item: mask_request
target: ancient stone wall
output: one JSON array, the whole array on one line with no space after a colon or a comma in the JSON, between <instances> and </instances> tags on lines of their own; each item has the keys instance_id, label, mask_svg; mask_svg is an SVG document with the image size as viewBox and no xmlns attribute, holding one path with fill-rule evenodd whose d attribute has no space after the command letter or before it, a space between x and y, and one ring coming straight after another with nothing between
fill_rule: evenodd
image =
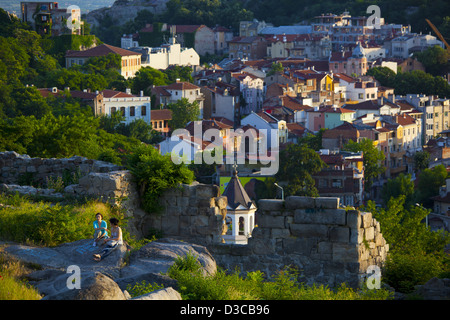
<instances>
[{"instance_id":1,"label":"ancient stone wall","mask_svg":"<svg viewBox=\"0 0 450 320\"><path fill-rule=\"evenodd\" d=\"M18 186L14 186L20 173L36 173L36 178L41 179L50 174L60 173L65 169L83 172L77 184L68 185L60 195L85 196L94 197L113 204L117 203L120 198L125 199L121 204L126 212L129 232L138 238L145 237L153 230L162 231L163 236L207 246L220 266L231 271L239 268L242 272L259 270L270 276L287 266L296 267L300 273L301 279L307 284L320 283L333 287L344 282L353 287L358 287L367 275L367 271L370 266L381 266L389 249L380 231L380 226L370 212L362 212L358 210L346 210L339 207L339 198L289 197L285 200L261 200L257 202L256 226L247 245L222 244L222 236L224 232L227 202L226 197L221 197L218 186L195 183L168 190L159 199L163 208L161 212L149 214L141 209L138 189L130 172L125 170L115 171L116 166L78 157L67 159L38 159L19 155L14 152L2 152L0 156L1 189L22 191Z\"/></svg>"},{"instance_id":2,"label":"ancient stone wall","mask_svg":"<svg viewBox=\"0 0 450 320\"><path fill-rule=\"evenodd\" d=\"M26 184L46 187L47 183L46 179L49 177L61 177L65 176L69 178L74 175L74 180L93 172L109 172L123 169L123 167L106 162L89 159L83 157L77 156L69 158L58 159L54 158L32 158L27 155L21 155L13 151L0 152L0 183L9 184Z\"/></svg>"},{"instance_id":3,"label":"ancient stone wall","mask_svg":"<svg viewBox=\"0 0 450 320\"><path fill-rule=\"evenodd\" d=\"M367 275L368 267L372 265L380 266L385 259L389 248L381 234L379 223L373 218L370 212L361 212L357 210L347 210L339 208L339 198L331 198L289 197L285 200L259 200L256 217L257 227L246 245L216 245L211 247L211 251L220 266L230 270L239 269L243 272L261 270L267 275L271 275L287 266L294 266L300 272L301 280L308 284L319 283L328 285L332 287L344 282L353 287L358 287Z\"/></svg>"}]
</instances>

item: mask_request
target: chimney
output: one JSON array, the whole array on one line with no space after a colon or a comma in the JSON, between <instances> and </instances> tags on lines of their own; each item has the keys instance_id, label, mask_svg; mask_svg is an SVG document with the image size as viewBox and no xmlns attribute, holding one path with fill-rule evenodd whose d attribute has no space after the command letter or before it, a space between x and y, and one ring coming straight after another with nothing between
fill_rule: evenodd
<instances>
[{"instance_id":1,"label":"chimney","mask_svg":"<svg viewBox=\"0 0 450 320\"><path fill-rule=\"evenodd\" d=\"M141 89L140 93L140 97L143 97L143 91Z\"/></svg>"},{"instance_id":2,"label":"chimney","mask_svg":"<svg viewBox=\"0 0 450 320\"><path fill-rule=\"evenodd\" d=\"M178 77L176 80L176 83L179 83L180 81L180 79Z\"/></svg>"}]
</instances>

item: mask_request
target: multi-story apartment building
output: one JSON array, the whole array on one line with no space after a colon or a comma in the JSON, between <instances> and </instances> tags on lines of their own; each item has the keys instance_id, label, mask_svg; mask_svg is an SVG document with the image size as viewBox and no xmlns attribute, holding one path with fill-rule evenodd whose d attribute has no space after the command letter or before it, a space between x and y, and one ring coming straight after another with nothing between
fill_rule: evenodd
<instances>
[{"instance_id":1,"label":"multi-story apartment building","mask_svg":"<svg viewBox=\"0 0 450 320\"><path fill-rule=\"evenodd\" d=\"M264 80L252 74L248 73L238 72L240 73L231 73L231 84L235 85L239 87L242 99L240 101L240 115L247 115L253 112L261 112L264 99Z\"/></svg>"},{"instance_id":2,"label":"multi-story apartment building","mask_svg":"<svg viewBox=\"0 0 450 320\"><path fill-rule=\"evenodd\" d=\"M51 35L58 36L62 34L81 34L82 27L81 14L80 8L74 6L70 6L67 8L60 8L58 2L49 1L47 2L21 2L21 20L24 22L30 23L33 29L38 33L42 35Z\"/></svg>"},{"instance_id":3,"label":"multi-story apartment building","mask_svg":"<svg viewBox=\"0 0 450 320\"><path fill-rule=\"evenodd\" d=\"M406 96L401 98L415 107L422 113L422 145L424 145L431 139L438 136L443 131L449 129L450 121L450 99L441 99L434 96L428 96L421 94L407 94Z\"/></svg>"}]
</instances>

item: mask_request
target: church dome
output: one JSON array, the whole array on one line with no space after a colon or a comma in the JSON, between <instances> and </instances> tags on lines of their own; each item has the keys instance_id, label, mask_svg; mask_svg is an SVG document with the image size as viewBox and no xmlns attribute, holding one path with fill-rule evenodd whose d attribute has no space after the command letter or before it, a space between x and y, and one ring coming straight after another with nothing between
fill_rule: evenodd
<instances>
[{"instance_id":1,"label":"church dome","mask_svg":"<svg viewBox=\"0 0 450 320\"><path fill-rule=\"evenodd\" d=\"M365 51L360 42L358 42L356 47L353 49L352 56L354 58L362 58L366 56L365 53Z\"/></svg>"}]
</instances>

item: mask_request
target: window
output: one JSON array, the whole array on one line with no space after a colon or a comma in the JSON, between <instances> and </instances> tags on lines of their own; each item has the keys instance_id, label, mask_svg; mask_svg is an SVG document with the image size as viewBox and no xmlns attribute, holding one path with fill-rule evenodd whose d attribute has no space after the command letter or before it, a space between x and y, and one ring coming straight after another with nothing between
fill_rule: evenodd
<instances>
[{"instance_id":1,"label":"window","mask_svg":"<svg viewBox=\"0 0 450 320\"><path fill-rule=\"evenodd\" d=\"M332 187L337 188L342 188L342 179L332 179Z\"/></svg>"},{"instance_id":2,"label":"window","mask_svg":"<svg viewBox=\"0 0 450 320\"><path fill-rule=\"evenodd\" d=\"M126 107L121 107L120 109L122 116L125 116L126 115L125 108Z\"/></svg>"},{"instance_id":3,"label":"window","mask_svg":"<svg viewBox=\"0 0 450 320\"><path fill-rule=\"evenodd\" d=\"M116 112L116 107L111 107L111 114L112 114Z\"/></svg>"},{"instance_id":4,"label":"window","mask_svg":"<svg viewBox=\"0 0 450 320\"><path fill-rule=\"evenodd\" d=\"M130 116L133 117L135 116L135 107L133 106L134 107L130 107Z\"/></svg>"},{"instance_id":5,"label":"window","mask_svg":"<svg viewBox=\"0 0 450 320\"><path fill-rule=\"evenodd\" d=\"M328 180L326 179L319 179L318 186L323 188L324 187L328 187Z\"/></svg>"},{"instance_id":6,"label":"window","mask_svg":"<svg viewBox=\"0 0 450 320\"><path fill-rule=\"evenodd\" d=\"M141 116L146 116L146 112L147 114L146 110L146 106L145 105L141 107Z\"/></svg>"}]
</instances>

